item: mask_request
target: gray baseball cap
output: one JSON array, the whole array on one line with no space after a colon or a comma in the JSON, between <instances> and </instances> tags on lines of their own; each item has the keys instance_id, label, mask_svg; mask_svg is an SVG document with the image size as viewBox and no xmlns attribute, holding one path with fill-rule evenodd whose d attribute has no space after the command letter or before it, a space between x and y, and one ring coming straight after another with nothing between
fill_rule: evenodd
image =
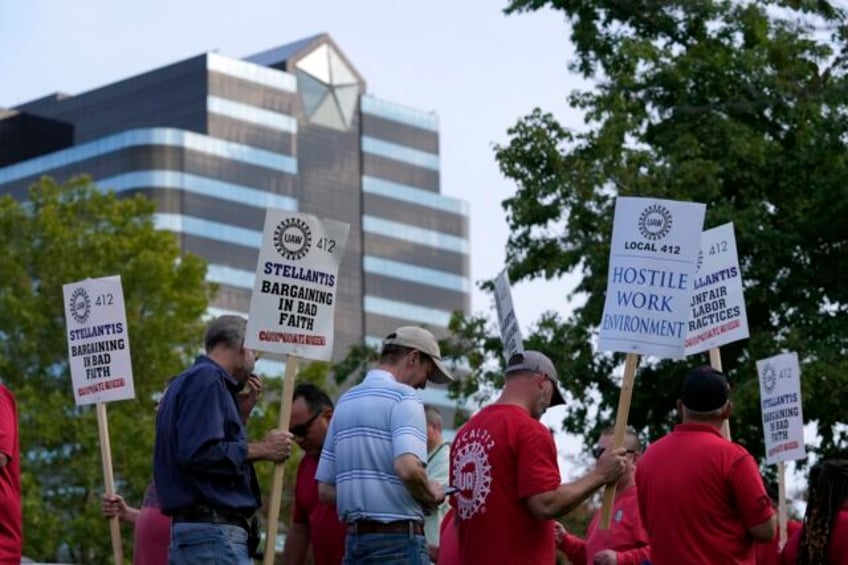
<instances>
[{"instance_id":1,"label":"gray baseball cap","mask_svg":"<svg viewBox=\"0 0 848 565\"><path fill-rule=\"evenodd\" d=\"M558 375L552 362L547 356L540 352L532 350L525 350L524 352L515 354L509 359L505 373L507 374L523 371L537 372L542 374L554 384L552 399L550 406L560 405L565 403L559 387Z\"/></svg>"}]
</instances>

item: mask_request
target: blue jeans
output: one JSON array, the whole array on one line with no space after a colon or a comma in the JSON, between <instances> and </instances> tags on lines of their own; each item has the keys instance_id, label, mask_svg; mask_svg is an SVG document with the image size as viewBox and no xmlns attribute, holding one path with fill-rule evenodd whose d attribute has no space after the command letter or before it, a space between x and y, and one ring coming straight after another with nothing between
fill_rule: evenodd
<instances>
[{"instance_id":1,"label":"blue jeans","mask_svg":"<svg viewBox=\"0 0 848 565\"><path fill-rule=\"evenodd\" d=\"M253 561L248 554L247 542L248 534L245 529L235 525L208 523L186 522L176 522L171 524L171 541L169 551L169 565L199 565L203 564L220 565L253 565Z\"/></svg>"},{"instance_id":2,"label":"blue jeans","mask_svg":"<svg viewBox=\"0 0 848 565\"><path fill-rule=\"evenodd\" d=\"M425 537L421 535L411 535L407 533L389 533L359 534L348 533L346 537L343 565L350 565L376 563L387 565L430 565L430 560Z\"/></svg>"}]
</instances>

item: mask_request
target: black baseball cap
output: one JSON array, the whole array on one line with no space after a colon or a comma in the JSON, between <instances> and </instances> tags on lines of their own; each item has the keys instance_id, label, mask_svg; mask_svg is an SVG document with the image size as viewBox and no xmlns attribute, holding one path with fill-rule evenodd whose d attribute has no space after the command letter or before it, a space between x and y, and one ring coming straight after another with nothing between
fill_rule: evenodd
<instances>
[{"instance_id":1,"label":"black baseball cap","mask_svg":"<svg viewBox=\"0 0 848 565\"><path fill-rule=\"evenodd\" d=\"M680 395L683 405L690 410L697 412L711 412L724 406L729 398L729 384L724 374L707 365L689 370L684 379Z\"/></svg>"}]
</instances>

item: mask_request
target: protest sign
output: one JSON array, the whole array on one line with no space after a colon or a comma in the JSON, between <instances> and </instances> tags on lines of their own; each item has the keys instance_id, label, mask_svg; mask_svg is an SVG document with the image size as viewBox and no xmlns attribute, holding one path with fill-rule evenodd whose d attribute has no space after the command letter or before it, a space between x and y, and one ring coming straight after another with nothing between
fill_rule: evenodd
<instances>
[{"instance_id":1,"label":"protest sign","mask_svg":"<svg viewBox=\"0 0 848 565\"><path fill-rule=\"evenodd\" d=\"M310 215L277 209L269 208L266 213L262 245L260 250L245 339L246 345L254 349L329 362L332 355L334 312L338 283L337 273L346 243L349 225L338 221L322 220Z\"/></svg>"},{"instance_id":2,"label":"protest sign","mask_svg":"<svg viewBox=\"0 0 848 565\"><path fill-rule=\"evenodd\" d=\"M705 211L705 204L636 197L619 197L616 202L605 305L599 333L598 347L602 351L612 351L681 359L684 354L684 342L689 314L689 295L691 279L696 266Z\"/></svg>"},{"instance_id":3,"label":"protest sign","mask_svg":"<svg viewBox=\"0 0 848 565\"><path fill-rule=\"evenodd\" d=\"M599 351L627 352L613 437L613 449L623 445L639 354L675 358L683 357L688 314L689 284L696 265L705 211L705 204L639 197L617 197L610 250L608 283L598 342ZM616 488L614 484L605 486L601 511L600 528L605 531L609 527Z\"/></svg>"},{"instance_id":4,"label":"protest sign","mask_svg":"<svg viewBox=\"0 0 848 565\"><path fill-rule=\"evenodd\" d=\"M510 288L510 283L507 271L503 270L495 280L495 302L501 334L505 357L508 361L514 354L523 353L523 338L515 315Z\"/></svg>"},{"instance_id":5,"label":"protest sign","mask_svg":"<svg viewBox=\"0 0 848 565\"><path fill-rule=\"evenodd\" d=\"M78 406L95 404L104 481L104 492L109 497L115 493L106 407L105 402L135 398L125 307L121 281L119 275L95 279L88 279L63 285L63 291L71 378L74 397ZM122 541L118 516L109 519L114 564L119 565L123 563Z\"/></svg>"},{"instance_id":6,"label":"protest sign","mask_svg":"<svg viewBox=\"0 0 848 565\"><path fill-rule=\"evenodd\" d=\"M687 336L685 342L685 352L687 356L720 347L725 344L748 338L749 334L741 275L738 262L735 233L731 222L703 232L701 242L701 248L691 287L689 307L690 311Z\"/></svg>"},{"instance_id":7,"label":"protest sign","mask_svg":"<svg viewBox=\"0 0 848 565\"><path fill-rule=\"evenodd\" d=\"M806 458L803 429L802 402L800 380L800 371L796 352L791 352L757 361L757 369L759 377L762 416L767 463L772 464L784 461Z\"/></svg>"},{"instance_id":8,"label":"protest sign","mask_svg":"<svg viewBox=\"0 0 848 565\"><path fill-rule=\"evenodd\" d=\"M69 361L74 398L77 406L135 398L130 350L121 280L118 275L104 278L88 279L63 285Z\"/></svg>"},{"instance_id":9,"label":"protest sign","mask_svg":"<svg viewBox=\"0 0 848 565\"><path fill-rule=\"evenodd\" d=\"M266 212L262 244L259 255L246 332L245 343L249 348L287 355L284 383L277 429L288 430L298 357L330 362L333 348L334 316L338 285L338 270L346 244L349 224L285 210L269 208ZM264 564L270 565L274 562L277 525L280 511L284 466L277 462L273 473L271 494L269 498Z\"/></svg>"}]
</instances>

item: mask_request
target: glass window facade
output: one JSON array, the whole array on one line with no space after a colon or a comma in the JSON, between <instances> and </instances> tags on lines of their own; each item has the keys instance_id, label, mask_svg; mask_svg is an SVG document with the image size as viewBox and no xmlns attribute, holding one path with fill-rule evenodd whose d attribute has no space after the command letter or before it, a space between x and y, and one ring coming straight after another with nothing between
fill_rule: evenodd
<instances>
[{"instance_id":1,"label":"glass window facade","mask_svg":"<svg viewBox=\"0 0 848 565\"><path fill-rule=\"evenodd\" d=\"M470 250L467 239L384 219L364 214L362 222L362 229L366 232L427 246L465 254Z\"/></svg>"},{"instance_id":2,"label":"glass window facade","mask_svg":"<svg viewBox=\"0 0 848 565\"><path fill-rule=\"evenodd\" d=\"M469 208L467 203L461 200L430 191L370 176L364 175L362 179L362 188L365 193L373 194L418 205L462 215L467 217L469 213Z\"/></svg>"},{"instance_id":3,"label":"glass window facade","mask_svg":"<svg viewBox=\"0 0 848 565\"><path fill-rule=\"evenodd\" d=\"M154 213L154 223L156 228L226 242L257 249L261 247L262 235L261 231L247 229L194 217L178 214Z\"/></svg>"},{"instance_id":4,"label":"glass window facade","mask_svg":"<svg viewBox=\"0 0 848 565\"><path fill-rule=\"evenodd\" d=\"M174 146L228 159L268 168L292 174L297 174L297 161L294 157L255 148L241 144L213 138L192 132L168 128L146 128L123 132L19 163L0 170L0 185L44 173L54 169L135 146L153 145Z\"/></svg>"},{"instance_id":5,"label":"glass window facade","mask_svg":"<svg viewBox=\"0 0 848 565\"><path fill-rule=\"evenodd\" d=\"M206 177L177 171L159 170L149 170L132 172L97 180L98 187L103 190L113 190L117 192L143 188L163 188L186 191L220 199L262 208L273 207L297 211L297 200L291 197L280 195L257 189L220 181Z\"/></svg>"},{"instance_id":6,"label":"glass window facade","mask_svg":"<svg viewBox=\"0 0 848 565\"><path fill-rule=\"evenodd\" d=\"M297 120L289 115L264 109L215 96L207 96L207 108L209 112L277 130L293 133L297 131Z\"/></svg>"},{"instance_id":7,"label":"glass window facade","mask_svg":"<svg viewBox=\"0 0 848 565\"><path fill-rule=\"evenodd\" d=\"M297 81L295 77L288 73L239 59L230 58L214 53L207 53L207 70L229 75L240 79L291 92L297 92Z\"/></svg>"},{"instance_id":8,"label":"glass window facade","mask_svg":"<svg viewBox=\"0 0 848 565\"><path fill-rule=\"evenodd\" d=\"M385 259L365 254L363 258L363 267L366 272L426 285L464 292L470 292L470 283L468 278L451 273L423 267L407 263Z\"/></svg>"},{"instance_id":9,"label":"glass window facade","mask_svg":"<svg viewBox=\"0 0 848 565\"><path fill-rule=\"evenodd\" d=\"M436 154L425 152L402 145L381 140L373 137L363 136L361 141L362 145L362 151L368 153L433 170L439 170L440 166L439 161L439 156Z\"/></svg>"},{"instance_id":10,"label":"glass window facade","mask_svg":"<svg viewBox=\"0 0 848 565\"><path fill-rule=\"evenodd\" d=\"M420 324L441 327L447 327L452 313L448 311L397 301L385 299L373 296L364 295L364 308L366 312L394 318L408 320Z\"/></svg>"},{"instance_id":11,"label":"glass window facade","mask_svg":"<svg viewBox=\"0 0 848 565\"><path fill-rule=\"evenodd\" d=\"M389 101L379 99L371 96L366 95L361 97L361 110L363 113L370 114L416 127L433 131L438 133L439 125L438 116L432 112L426 112Z\"/></svg>"}]
</instances>

